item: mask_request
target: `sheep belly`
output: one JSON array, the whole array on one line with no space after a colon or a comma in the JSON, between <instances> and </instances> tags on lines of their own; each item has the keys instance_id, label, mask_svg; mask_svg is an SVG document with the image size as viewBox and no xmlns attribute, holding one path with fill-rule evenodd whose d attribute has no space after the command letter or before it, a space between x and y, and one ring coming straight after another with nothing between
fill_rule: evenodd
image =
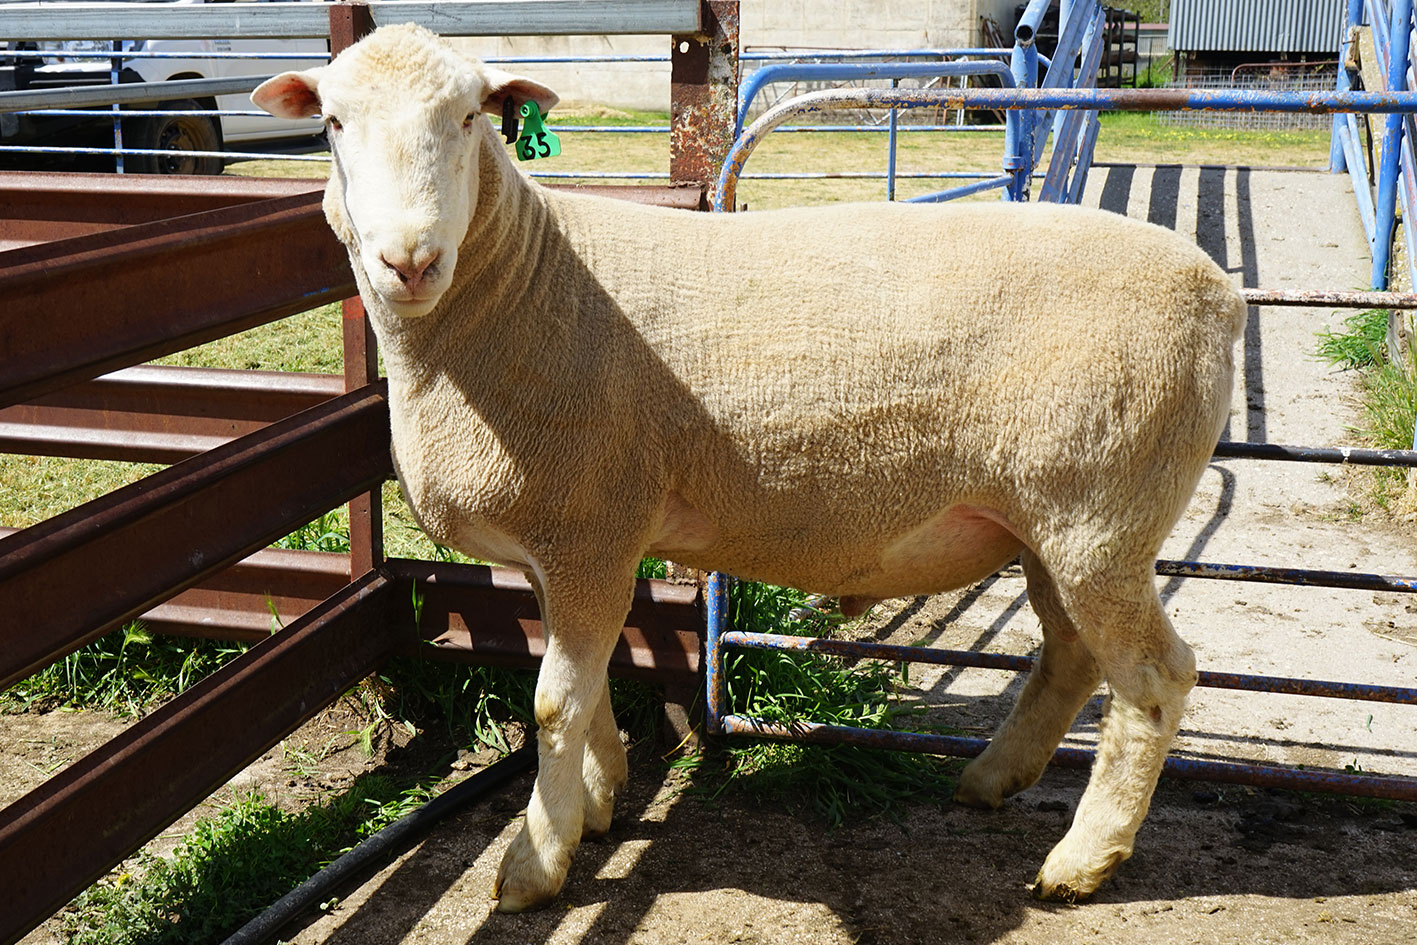
<instances>
[{"instance_id":1,"label":"sheep belly","mask_svg":"<svg viewBox=\"0 0 1417 945\"><path fill-rule=\"evenodd\" d=\"M720 542L717 528L707 517L675 495L672 510L650 552L703 570L722 570L743 578L802 588L817 593L878 599L939 592L963 586L984 578L1018 555L1024 546L1002 515L992 510L961 504L947 509L871 551L859 547L854 530L838 531L826 526L800 536L787 548L756 535L751 542L732 535Z\"/></svg>"}]
</instances>

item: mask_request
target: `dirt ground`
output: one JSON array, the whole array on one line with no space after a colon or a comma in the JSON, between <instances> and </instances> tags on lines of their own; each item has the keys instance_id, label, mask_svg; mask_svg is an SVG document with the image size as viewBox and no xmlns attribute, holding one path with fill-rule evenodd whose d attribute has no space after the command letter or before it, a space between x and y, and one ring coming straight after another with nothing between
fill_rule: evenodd
<instances>
[{"instance_id":1,"label":"dirt ground","mask_svg":"<svg viewBox=\"0 0 1417 945\"><path fill-rule=\"evenodd\" d=\"M297 945L572 943L1036 943L1409 943L1417 938L1417 807L1164 779L1130 861L1088 904L1035 904L1027 888L1049 848L1065 831L1086 779L1082 772L1055 770L993 814L951 806L916 805L899 824L876 821L828 830L809 816L761 806L731 793L711 801L666 770L654 751L639 750L610 836L578 853L561 901L525 917L493 914L488 896L497 863L518 826L530 779L450 820L408 853L342 894L339 904L285 933ZM1246 286L1353 289L1365 284L1368 260L1347 180L1323 174L1170 167L1095 168L1090 202L1170 226L1197 240ZM1163 598L1179 632L1195 646L1202 669L1410 686L1417 675L1417 602L1403 595L1193 580L1161 582ZM1417 568L1412 522L1352 513L1364 474L1313 466L1226 460L1212 464L1193 503L1163 552L1164 557L1411 575ZM1197 689L1175 750L1182 757L1265 761L1417 777L1417 707ZM1308 445L1352 443L1352 381L1314 360L1315 331L1343 320L1331 310L1263 309L1253 313L1244 341L1245 368L1226 438ZM962 592L882 605L856 633L885 641L1015 653L1032 652L1039 635L1015 567ZM3 719L1 795L11 798L103 735L104 724L87 719L20 716ZM912 697L958 728L988 733L1008 710L1020 682L1008 672L916 667ZM361 767L352 748L332 753L332 767L301 783L273 753L237 781L287 793L317 791ZM1095 740L1101 698L1086 707L1065 744L1084 746ZM343 724L327 719L291 740L312 745ZM24 940L32 945L56 940L43 928Z\"/></svg>"}]
</instances>

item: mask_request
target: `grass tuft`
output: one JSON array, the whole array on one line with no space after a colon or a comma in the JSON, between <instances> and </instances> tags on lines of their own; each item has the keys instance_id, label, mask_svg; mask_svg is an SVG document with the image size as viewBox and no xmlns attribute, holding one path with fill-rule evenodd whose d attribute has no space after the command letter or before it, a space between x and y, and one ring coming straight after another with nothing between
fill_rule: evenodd
<instances>
[{"instance_id":1,"label":"grass tuft","mask_svg":"<svg viewBox=\"0 0 1417 945\"><path fill-rule=\"evenodd\" d=\"M245 644L177 638L151 634L141 623L135 621L86 645L0 694L0 712L38 711L79 708L105 710L124 717L140 717L153 706L184 691L249 648Z\"/></svg>"},{"instance_id":2,"label":"grass tuft","mask_svg":"<svg viewBox=\"0 0 1417 945\"><path fill-rule=\"evenodd\" d=\"M1385 356L1389 313L1387 309L1371 309L1358 312L1345 318L1343 331L1335 331L1327 329L1319 333L1318 355L1322 359L1342 370L1359 369L1381 364Z\"/></svg>"},{"instance_id":3,"label":"grass tuft","mask_svg":"<svg viewBox=\"0 0 1417 945\"><path fill-rule=\"evenodd\" d=\"M1390 360L1386 342L1389 314L1385 308L1361 311L1345 319L1344 330L1320 332L1318 350L1319 356L1344 370L1358 370L1362 397L1362 420L1353 430L1366 444L1382 449L1412 449L1417 428L1417 361L1403 365ZM1411 477L1408 471L1392 468L1375 468L1372 473L1371 500L1381 508L1392 510L1395 503L1412 503Z\"/></svg>"}]
</instances>

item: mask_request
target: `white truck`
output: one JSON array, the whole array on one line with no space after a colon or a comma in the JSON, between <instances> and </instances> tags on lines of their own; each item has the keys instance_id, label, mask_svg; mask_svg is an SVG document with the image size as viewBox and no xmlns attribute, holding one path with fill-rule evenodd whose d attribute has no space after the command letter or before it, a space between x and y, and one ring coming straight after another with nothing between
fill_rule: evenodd
<instances>
[{"instance_id":1,"label":"white truck","mask_svg":"<svg viewBox=\"0 0 1417 945\"><path fill-rule=\"evenodd\" d=\"M102 85L113 82L114 59L79 56L75 53L112 52L118 64L119 83L269 75L281 71L310 68L329 60L327 39L167 39L122 41L118 50L110 39L29 43L3 43L3 20L0 16L0 89L36 89ZM248 149L293 150L314 148L323 129L321 121L292 122L265 115L188 115L180 113L205 110L252 111L253 107L244 93L199 99L178 99L128 107L134 111L171 111L175 114L122 119L122 144L125 149L161 150L164 155L125 155L124 171L169 174L220 174L225 159L192 153ZM0 115L0 143L22 145L79 145L111 148L115 142L113 112L97 108L93 116ZM309 53L308 59L226 58L212 53ZM136 0L134 2L202 3L210 0ZM53 55L15 56L20 49ZM166 54L160 57L127 56L133 52ZM62 6L57 5L55 16L63 16Z\"/></svg>"}]
</instances>

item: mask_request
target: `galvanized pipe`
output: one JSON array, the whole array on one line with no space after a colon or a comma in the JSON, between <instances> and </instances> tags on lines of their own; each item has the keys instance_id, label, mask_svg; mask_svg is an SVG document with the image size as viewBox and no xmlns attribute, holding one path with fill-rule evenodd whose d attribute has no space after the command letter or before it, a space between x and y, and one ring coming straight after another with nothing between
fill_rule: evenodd
<instances>
[{"instance_id":1,"label":"galvanized pipe","mask_svg":"<svg viewBox=\"0 0 1417 945\"><path fill-rule=\"evenodd\" d=\"M1344 112L1417 113L1417 92L1290 92L1166 89L1039 89L1022 87L1011 89L931 89L927 90L841 89L812 92L775 105L751 124L737 139L721 169L714 204L716 211L733 205L737 179L748 157L766 134L793 117L821 112L871 107L882 108L929 107L1003 109L1011 112L1044 109L1067 109L1145 111L1199 109L1325 113ZM1006 131L1006 152L1019 167L1005 169L1022 174L1027 124L1014 131ZM1026 64L1021 59L1013 73L1020 86L1027 85L1027 76L1019 77Z\"/></svg>"},{"instance_id":2,"label":"galvanized pipe","mask_svg":"<svg viewBox=\"0 0 1417 945\"><path fill-rule=\"evenodd\" d=\"M1020 672L1030 672L1036 660L1026 656L887 644L871 641L844 640L737 631L728 631L721 636L720 646L783 652L800 652L851 659L872 659L892 662L958 666ZM1417 705L1417 689L1412 688L1319 680L1201 671L1196 684L1202 687Z\"/></svg>"},{"instance_id":3,"label":"galvanized pipe","mask_svg":"<svg viewBox=\"0 0 1417 945\"><path fill-rule=\"evenodd\" d=\"M1206 761L1167 757L1162 773L1178 778L1351 795L1403 801L1417 801L1417 779L1363 775L1337 772ZM986 739L865 729L805 722L786 725L730 714L721 720L722 733L827 745L844 744L962 757L976 757L989 745ZM1058 748L1049 763L1055 766L1082 769L1090 768L1095 756L1092 751L1070 748Z\"/></svg>"},{"instance_id":4,"label":"galvanized pipe","mask_svg":"<svg viewBox=\"0 0 1417 945\"><path fill-rule=\"evenodd\" d=\"M775 82L818 81L855 81L869 79L929 78L947 76L992 75L999 79L1004 86L1013 88L1014 80L1009 67L997 58L977 61L965 61L914 63L788 63L766 66L751 73L742 83L735 119L734 138L741 134L749 110L764 86ZM946 54L955 55L964 52L946 50Z\"/></svg>"},{"instance_id":5,"label":"galvanized pipe","mask_svg":"<svg viewBox=\"0 0 1417 945\"><path fill-rule=\"evenodd\" d=\"M118 85L86 86L6 91L0 92L0 113L13 112L46 107L71 108L198 98L249 92L270 76L255 77L188 79L157 82L137 82Z\"/></svg>"},{"instance_id":6,"label":"galvanized pipe","mask_svg":"<svg viewBox=\"0 0 1417 945\"><path fill-rule=\"evenodd\" d=\"M238 35L247 38L323 38L329 34L325 5L302 2L226 3L184 6L119 3L65 3L64 15L57 16L52 3L5 3L3 38L31 40L74 40L103 35L119 38L203 38ZM506 36L510 31L525 35L692 34L701 27L699 0L506 0L475 0L471 2L397 0L393 2L374 0L368 4L376 26L413 22L446 36Z\"/></svg>"}]
</instances>

